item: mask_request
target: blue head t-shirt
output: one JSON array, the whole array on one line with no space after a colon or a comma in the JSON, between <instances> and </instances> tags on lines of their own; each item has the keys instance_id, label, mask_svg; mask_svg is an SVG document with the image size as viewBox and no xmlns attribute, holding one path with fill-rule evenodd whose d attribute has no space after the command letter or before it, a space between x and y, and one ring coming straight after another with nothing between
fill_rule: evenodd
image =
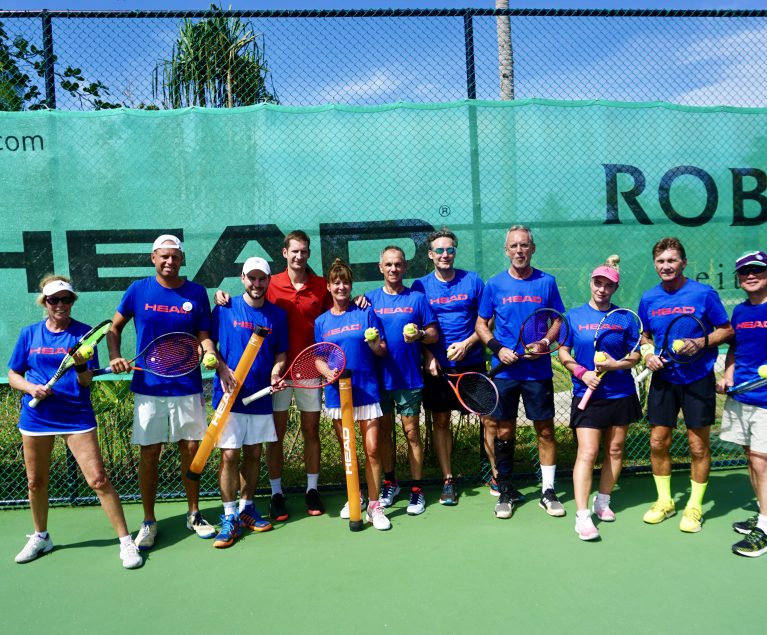
<instances>
[{"instance_id":1,"label":"blue head t-shirt","mask_svg":"<svg viewBox=\"0 0 767 635\"><path fill-rule=\"evenodd\" d=\"M734 385L760 378L757 371L760 365L767 364L767 303L753 305L747 300L733 308L732 323L735 333L734 350L735 362ZM767 408L767 384L758 388L733 396L733 398L743 403Z\"/></svg>"}]
</instances>

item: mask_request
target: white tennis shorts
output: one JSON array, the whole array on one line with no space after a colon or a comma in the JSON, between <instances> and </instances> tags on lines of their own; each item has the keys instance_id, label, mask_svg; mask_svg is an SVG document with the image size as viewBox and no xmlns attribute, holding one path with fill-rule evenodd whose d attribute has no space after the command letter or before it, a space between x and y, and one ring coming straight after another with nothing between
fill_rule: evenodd
<instances>
[{"instance_id":1,"label":"white tennis shorts","mask_svg":"<svg viewBox=\"0 0 767 635\"><path fill-rule=\"evenodd\" d=\"M722 422L719 436L722 440L744 446L749 446L753 451L767 454L767 408L746 404L736 400L731 397L727 397L722 415Z\"/></svg>"},{"instance_id":2,"label":"white tennis shorts","mask_svg":"<svg viewBox=\"0 0 767 635\"><path fill-rule=\"evenodd\" d=\"M205 405L202 393L192 395L169 397L165 397L134 394L134 422L131 443L143 446L184 440L197 441L203 439L207 426Z\"/></svg>"},{"instance_id":3,"label":"white tennis shorts","mask_svg":"<svg viewBox=\"0 0 767 635\"><path fill-rule=\"evenodd\" d=\"M230 412L229 416L217 445L218 448L227 449L238 449L245 445L256 445L260 443L278 441L272 414L247 414Z\"/></svg>"}]
</instances>

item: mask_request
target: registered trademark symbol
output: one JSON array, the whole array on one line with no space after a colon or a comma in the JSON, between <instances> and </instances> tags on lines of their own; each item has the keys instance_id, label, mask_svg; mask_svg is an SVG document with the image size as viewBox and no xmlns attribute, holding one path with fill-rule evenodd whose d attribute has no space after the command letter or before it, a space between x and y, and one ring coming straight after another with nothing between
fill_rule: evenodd
<instances>
[{"instance_id":1,"label":"registered trademark symbol","mask_svg":"<svg viewBox=\"0 0 767 635\"><path fill-rule=\"evenodd\" d=\"M439 209L439 214L443 217L449 216L451 212L450 207L446 205L442 205Z\"/></svg>"}]
</instances>

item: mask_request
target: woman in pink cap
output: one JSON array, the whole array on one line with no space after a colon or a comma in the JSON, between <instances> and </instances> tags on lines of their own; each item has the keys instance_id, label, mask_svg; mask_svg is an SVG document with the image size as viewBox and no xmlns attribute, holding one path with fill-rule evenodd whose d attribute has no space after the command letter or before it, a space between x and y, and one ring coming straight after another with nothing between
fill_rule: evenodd
<instances>
[{"instance_id":1,"label":"woman in pink cap","mask_svg":"<svg viewBox=\"0 0 767 635\"><path fill-rule=\"evenodd\" d=\"M615 520L615 515L610 506L610 496L622 469L623 453L628 425L640 419L642 414L630 369L638 363L640 355L638 350L625 359L615 360L606 353L606 360L595 365L594 356L594 339L598 325L608 312L617 308L611 300L619 285L618 256L610 256L605 264L593 270L590 281L591 297L587 303L568 312L567 317L570 335L559 350L559 359L573 376L573 396L570 425L574 429L578 442L578 450L573 473L574 498L577 504L575 530L581 540L597 540L600 536L592 518L592 512L601 521L610 522ZM602 438L604 438L604 453L598 490L590 509L588 504L592 486L592 475ZM578 406L588 387L595 390L586 408L582 411ZM601 376L597 373L603 371L611 371ZM636 337L638 341L639 329L637 324Z\"/></svg>"}]
</instances>

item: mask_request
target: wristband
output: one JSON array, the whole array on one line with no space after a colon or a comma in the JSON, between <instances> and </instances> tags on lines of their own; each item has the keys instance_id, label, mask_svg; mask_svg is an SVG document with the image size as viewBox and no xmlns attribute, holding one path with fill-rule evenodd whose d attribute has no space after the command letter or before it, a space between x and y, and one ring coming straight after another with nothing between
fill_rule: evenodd
<instances>
[{"instance_id":1,"label":"wristband","mask_svg":"<svg viewBox=\"0 0 767 635\"><path fill-rule=\"evenodd\" d=\"M547 347L550 347L551 343L551 341L547 338L542 338L542 340L540 341L544 342Z\"/></svg>"},{"instance_id":2,"label":"wristband","mask_svg":"<svg viewBox=\"0 0 767 635\"><path fill-rule=\"evenodd\" d=\"M578 364L572 369L572 374L576 379L581 380L583 376L589 370L582 365Z\"/></svg>"},{"instance_id":3,"label":"wristband","mask_svg":"<svg viewBox=\"0 0 767 635\"><path fill-rule=\"evenodd\" d=\"M83 364L79 365L75 365L74 368L77 373L83 373L88 371L88 367L87 364Z\"/></svg>"},{"instance_id":4,"label":"wristband","mask_svg":"<svg viewBox=\"0 0 767 635\"><path fill-rule=\"evenodd\" d=\"M503 346L496 338L491 338L487 343L487 347L497 356L500 352Z\"/></svg>"},{"instance_id":5,"label":"wristband","mask_svg":"<svg viewBox=\"0 0 767 635\"><path fill-rule=\"evenodd\" d=\"M655 349L654 345L650 343L647 343L640 346L640 353L643 360L648 355L655 355Z\"/></svg>"}]
</instances>

